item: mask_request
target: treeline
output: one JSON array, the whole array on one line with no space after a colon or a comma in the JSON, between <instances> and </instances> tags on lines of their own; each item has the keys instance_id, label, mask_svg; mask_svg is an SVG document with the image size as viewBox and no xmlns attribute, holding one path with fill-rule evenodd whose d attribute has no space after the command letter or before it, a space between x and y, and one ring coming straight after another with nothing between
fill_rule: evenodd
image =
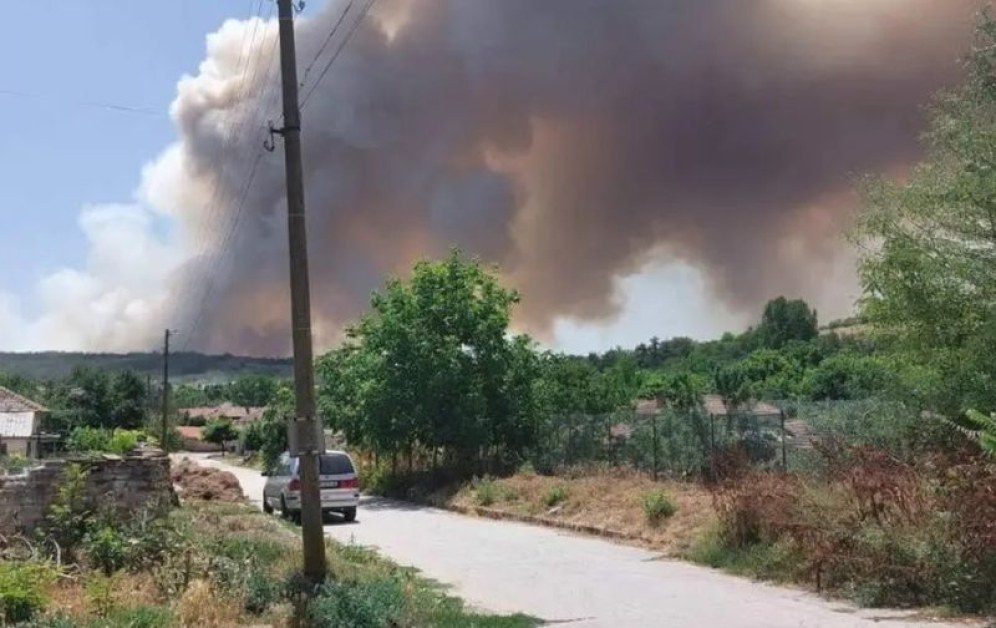
<instances>
[{"instance_id":1,"label":"treeline","mask_svg":"<svg viewBox=\"0 0 996 628\"><path fill-rule=\"evenodd\" d=\"M349 329L347 342L318 361L320 409L329 427L343 431L351 444L379 453L430 456L434 463L466 463L472 460L511 461L542 441L540 436L554 424L570 416L606 414L631 407L638 398L654 398L692 412L706 393L719 393L733 405L751 399L857 399L877 393L889 384L889 368L869 341L819 333L817 314L802 301L779 298L768 303L757 326L739 335L728 334L718 341L698 342L685 338L662 341L654 339L631 350L618 349L585 357L543 351L528 337L509 333L509 321L519 295L501 286L494 270L454 252L445 260L417 264L409 281L393 280L371 300L371 312Z\"/></svg>"},{"instance_id":2,"label":"treeline","mask_svg":"<svg viewBox=\"0 0 996 628\"><path fill-rule=\"evenodd\" d=\"M0 352L0 370L19 374L35 380L65 379L78 367L90 367L108 371L132 371L157 377L162 368L162 354L158 352L140 352L121 354L102 353L50 352L20 353ZM259 374L290 378L293 362L288 358L263 358L229 355L211 355L194 352L173 352L170 357L170 369L173 376L178 378L209 377L232 379L249 374Z\"/></svg>"}]
</instances>

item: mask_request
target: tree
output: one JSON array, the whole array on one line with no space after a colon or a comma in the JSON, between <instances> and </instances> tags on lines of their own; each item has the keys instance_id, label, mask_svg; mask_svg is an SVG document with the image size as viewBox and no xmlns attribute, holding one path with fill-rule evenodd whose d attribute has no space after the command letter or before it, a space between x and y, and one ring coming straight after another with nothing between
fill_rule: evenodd
<instances>
[{"instance_id":1,"label":"tree","mask_svg":"<svg viewBox=\"0 0 996 628\"><path fill-rule=\"evenodd\" d=\"M765 307L760 325L755 331L757 339L763 347L779 349L792 340L808 341L818 336L818 323L816 311L810 308L806 302L800 299L790 301L782 296L768 302Z\"/></svg>"},{"instance_id":2,"label":"tree","mask_svg":"<svg viewBox=\"0 0 996 628\"><path fill-rule=\"evenodd\" d=\"M231 402L243 407L265 407L272 401L279 385L275 378L264 375L255 374L243 377L232 383L229 392Z\"/></svg>"},{"instance_id":3,"label":"tree","mask_svg":"<svg viewBox=\"0 0 996 628\"><path fill-rule=\"evenodd\" d=\"M77 366L61 387L61 402L66 407L74 425L89 427L113 427L113 407L110 391L110 382L106 372L86 366Z\"/></svg>"},{"instance_id":4,"label":"tree","mask_svg":"<svg viewBox=\"0 0 996 628\"><path fill-rule=\"evenodd\" d=\"M129 429L137 429L144 425L148 410L147 386L135 371L121 371L115 375L111 381L110 388L111 423L113 427Z\"/></svg>"},{"instance_id":5,"label":"tree","mask_svg":"<svg viewBox=\"0 0 996 628\"><path fill-rule=\"evenodd\" d=\"M967 76L962 86L940 95L933 107L929 132L925 136L928 155L905 182L897 183L881 178L869 178L864 187L864 208L853 236L863 251L860 268L864 292L863 313L883 346L900 356L903 362L920 368L918 382L933 382L932 386L914 391L925 404L946 415L956 416L973 407L988 412L996 408L996 330L996 190L996 33L996 23L987 12L981 19L977 31L977 45L966 61Z\"/></svg>"},{"instance_id":6,"label":"tree","mask_svg":"<svg viewBox=\"0 0 996 628\"><path fill-rule=\"evenodd\" d=\"M817 367L808 371L800 387L804 396L814 400L845 400L864 399L884 390L891 378L889 370L882 360L878 358L850 353L841 353L828 358Z\"/></svg>"},{"instance_id":7,"label":"tree","mask_svg":"<svg viewBox=\"0 0 996 628\"><path fill-rule=\"evenodd\" d=\"M519 295L500 286L493 270L454 251L442 261L417 263L409 281L394 279L372 298L372 311L349 331L350 345L323 357L319 362L320 404L331 425L344 427L348 439L383 453L411 452L417 447L449 455L454 462L467 463L488 451L501 456L513 455L526 444L533 408L531 374L534 364L525 354L533 349L528 338L508 338L509 314Z\"/></svg>"},{"instance_id":8,"label":"tree","mask_svg":"<svg viewBox=\"0 0 996 628\"><path fill-rule=\"evenodd\" d=\"M230 420L223 419L209 421L205 426L203 432L203 437L205 441L217 444L221 444L238 439L239 435L237 431Z\"/></svg>"}]
</instances>

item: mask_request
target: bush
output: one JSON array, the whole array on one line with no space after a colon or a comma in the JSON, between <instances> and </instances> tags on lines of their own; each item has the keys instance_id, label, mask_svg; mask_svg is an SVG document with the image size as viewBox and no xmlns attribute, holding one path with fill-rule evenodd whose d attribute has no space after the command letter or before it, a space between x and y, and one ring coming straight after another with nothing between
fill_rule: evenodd
<instances>
[{"instance_id":1,"label":"bush","mask_svg":"<svg viewBox=\"0 0 996 628\"><path fill-rule=\"evenodd\" d=\"M138 443L145 440L145 434L137 430L132 430L114 429L106 445L106 451L119 455L125 455L131 452L137 447Z\"/></svg>"},{"instance_id":2,"label":"bush","mask_svg":"<svg viewBox=\"0 0 996 628\"><path fill-rule=\"evenodd\" d=\"M225 419L208 421L204 429L203 434L204 440L211 443L220 444L238 439L240 435L230 420Z\"/></svg>"},{"instance_id":3,"label":"bush","mask_svg":"<svg viewBox=\"0 0 996 628\"><path fill-rule=\"evenodd\" d=\"M354 584L330 583L324 586L317 597L312 600L308 608L309 619L317 626L337 626L355 628L381 628L385 626L403 625L406 600L403 587L398 580L391 578L385 578L372 581Z\"/></svg>"},{"instance_id":4,"label":"bush","mask_svg":"<svg viewBox=\"0 0 996 628\"><path fill-rule=\"evenodd\" d=\"M55 580L56 573L53 567L47 563L31 562L14 562L0 562L0 624L7 625L30 621L43 610L47 602L45 587Z\"/></svg>"},{"instance_id":5,"label":"bush","mask_svg":"<svg viewBox=\"0 0 996 628\"><path fill-rule=\"evenodd\" d=\"M273 604L281 599L282 587L271 575L259 570L253 570L246 581L246 587L244 605L246 611L255 615L259 615L265 612Z\"/></svg>"},{"instance_id":6,"label":"bush","mask_svg":"<svg viewBox=\"0 0 996 628\"><path fill-rule=\"evenodd\" d=\"M499 488L496 482L489 475L482 478L474 478L472 481L472 486L475 493L475 499L480 506L490 506L498 500L499 496Z\"/></svg>"},{"instance_id":7,"label":"bush","mask_svg":"<svg viewBox=\"0 0 996 628\"><path fill-rule=\"evenodd\" d=\"M549 508L566 501L569 495L567 487L563 485L558 485L549 490L544 497L544 504Z\"/></svg>"},{"instance_id":8,"label":"bush","mask_svg":"<svg viewBox=\"0 0 996 628\"><path fill-rule=\"evenodd\" d=\"M0 473L6 472L12 474L17 474L32 466L32 462L28 459L19 455L12 455L0 457Z\"/></svg>"},{"instance_id":9,"label":"bush","mask_svg":"<svg viewBox=\"0 0 996 628\"><path fill-rule=\"evenodd\" d=\"M128 556L129 544L127 539L123 536L112 526L105 524L88 533L84 540L84 551L90 563L95 567L100 569L105 575L109 576L124 567Z\"/></svg>"},{"instance_id":10,"label":"bush","mask_svg":"<svg viewBox=\"0 0 996 628\"><path fill-rule=\"evenodd\" d=\"M67 440L67 446L70 451L89 453L107 452L119 455L126 455L136 448L139 442L145 440L145 433L139 430L129 430L117 428L111 430L88 427L76 427L70 434Z\"/></svg>"},{"instance_id":11,"label":"bush","mask_svg":"<svg viewBox=\"0 0 996 628\"><path fill-rule=\"evenodd\" d=\"M80 465L72 464L66 467L62 484L59 487L41 528L42 535L50 538L58 544L64 554L64 558L70 561L74 559L76 551L89 530L91 515L85 507L86 472Z\"/></svg>"},{"instance_id":12,"label":"bush","mask_svg":"<svg viewBox=\"0 0 996 628\"><path fill-rule=\"evenodd\" d=\"M660 524L663 520L672 517L677 511L677 507L669 496L659 491L655 491L645 495L643 503L643 507L646 518L649 524L655 526Z\"/></svg>"},{"instance_id":13,"label":"bush","mask_svg":"<svg viewBox=\"0 0 996 628\"><path fill-rule=\"evenodd\" d=\"M996 464L987 464L980 458L954 463L936 456L913 467L882 450L866 447L847 447L831 444L820 448L826 460L827 478L817 481L776 474L754 474L719 487L713 494L719 525L715 538L696 551L698 560L754 575L780 577L786 574L814 578L817 588L843 592L862 604L876 606L944 605L965 612L987 612L996 608L996 500L991 488L996 480Z\"/></svg>"}]
</instances>

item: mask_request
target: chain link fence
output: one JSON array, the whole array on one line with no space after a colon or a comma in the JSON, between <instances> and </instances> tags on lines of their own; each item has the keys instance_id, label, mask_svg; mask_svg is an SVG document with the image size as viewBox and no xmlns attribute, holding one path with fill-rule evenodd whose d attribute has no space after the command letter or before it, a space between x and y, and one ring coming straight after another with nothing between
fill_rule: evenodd
<instances>
[{"instance_id":1,"label":"chain link fence","mask_svg":"<svg viewBox=\"0 0 996 628\"><path fill-rule=\"evenodd\" d=\"M860 401L810 402L782 401L759 404L745 411L709 412L710 404L690 412L625 410L599 415L577 414L554 416L545 421L530 460L537 469L549 471L572 466L597 465L633 468L653 475L679 478L716 476L716 466L734 452L756 469L784 469L798 472L817 471L822 467L818 444L831 437L850 444L877 446L900 456L906 455L912 431L917 430L916 413L898 404L874 400Z\"/></svg>"}]
</instances>

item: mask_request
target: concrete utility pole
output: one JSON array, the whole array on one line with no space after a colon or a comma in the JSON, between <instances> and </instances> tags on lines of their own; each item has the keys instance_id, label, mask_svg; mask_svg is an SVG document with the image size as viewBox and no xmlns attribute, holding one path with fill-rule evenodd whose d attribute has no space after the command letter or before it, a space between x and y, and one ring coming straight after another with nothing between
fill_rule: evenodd
<instances>
[{"instance_id":1,"label":"concrete utility pole","mask_svg":"<svg viewBox=\"0 0 996 628\"><path fill-rule=\"evenodd\" d=\"M324 449L324 442L319 444L315 397L309 275L307 250L300 119L294 31L294 6L292 0L277 0L278 6L284 128L275 131L284 138L286 184L290 254L291 309L296 409L290 437L292 452L299 456L301 489L301 515L305 577L317 585L324 579L327 571L319 483L319 455Z\"/></svg>"},{"instance_id":2,"label":"concrete utility pole","mask_svg":"<svg viewBox=\"0 0 996 628\"><path fill-rule=\"evenodd\" d=\"M163 374L162 406L161 429L161 447L164 453L168 453L168 410L169 388L169 344L172 331L167 328L164 332Z\"/></svg>"}]
</instances>

